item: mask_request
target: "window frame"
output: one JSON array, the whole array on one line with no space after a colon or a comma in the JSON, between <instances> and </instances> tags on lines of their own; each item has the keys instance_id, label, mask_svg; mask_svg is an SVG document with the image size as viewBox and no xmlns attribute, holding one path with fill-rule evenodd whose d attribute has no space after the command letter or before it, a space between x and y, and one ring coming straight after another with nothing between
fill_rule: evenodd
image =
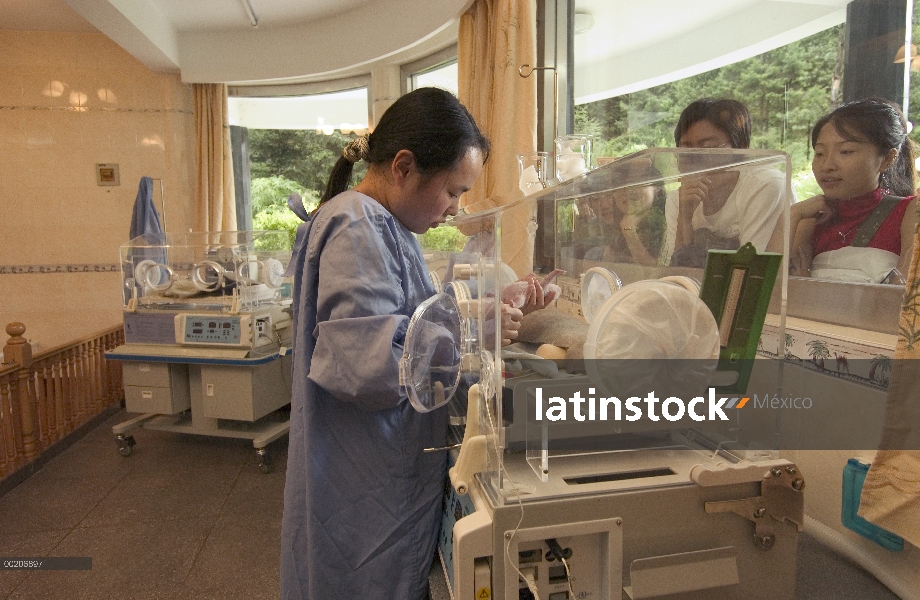
<instances>
[{"instance_id":1,"label":"window frame","mask_svg":"<svg viewBox=\"0 0 920 600\"><path fill-rule=\"evenodd\" d=\"M412 84L413 77L433 71L458 61L458 44L453 44L445 48L414 61L400 65L400 95L404 95L415 88Z\"/></svg>"}]
</instances>

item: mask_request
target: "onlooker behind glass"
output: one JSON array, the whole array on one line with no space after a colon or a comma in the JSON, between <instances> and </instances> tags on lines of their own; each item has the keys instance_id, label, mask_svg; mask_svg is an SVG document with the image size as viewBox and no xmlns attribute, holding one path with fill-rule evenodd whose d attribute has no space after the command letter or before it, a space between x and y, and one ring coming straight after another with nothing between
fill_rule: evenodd
<instances>
[{"instance_id":1,"label":"onlooker behind glass","mask_svg":"<svg viewBox=\"0 0 920 600\"><path fill-rule=\"evenodd\" d=\"M664 235L666 194L661 180L661 174L647 157L638 157L622 164L619 175L622 181L630 184L660 180L646 185L631 185L619 188L609 193L588 197L585 208L592 217L598 218L602 229L603 244L588 248L584 255L585 260L612 262L631 262L647 266L656 266Z\"/></svg>"},{"instance_id":2,"label":"onlooker behind glass","mask_svg":"<svg viewBox=\"0 0 920 600\"><path fill-rule=\"evenodd\" d=\"M813 162L812 169L823 194L793 205L790 214L791 249L790 254L791 272L795 275L855 282L882 282L903 283L910 263L917 218L914 196L917 185L914 143L908 138L906 121L898 107L887 100L875 98L843 105L818 120L812 131ZM782 249L778 233L770 245L771 249Z\"/></svg>"},{"instance_id":3,"label":"onlooker behind glass","mask_svg":"<svg viewBox=\"0 0 920 600\"><path fill-rule=\"evenodd\" d=\"M662 263L670 256L670 265L703 267L709 249L736 249L749 241L760 251L765 250L782 210L785 197L785 176L780 170L766 167L750 167L727 170L683 178L679 190L668 198L667 215L668 233ZM704 98L691 103L681 114L674 132L676 146L683 148L710 149L721 148L749 149L752 126L749 111L737 100Z\"/></svg>"}]
</instances>

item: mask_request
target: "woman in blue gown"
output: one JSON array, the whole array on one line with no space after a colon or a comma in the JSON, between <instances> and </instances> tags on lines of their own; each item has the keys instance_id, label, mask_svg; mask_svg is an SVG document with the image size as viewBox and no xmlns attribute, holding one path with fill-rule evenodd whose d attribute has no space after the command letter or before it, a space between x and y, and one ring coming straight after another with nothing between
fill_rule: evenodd
<instances>
[{"instance_id":1,"label":"woman in blue gown","mask_svg":"<svg viewBox=\"0 0 920 600\"><path fill-rule=\"evenodd\" d=\"M489 153L489 144L466 109L449 92L424 87L400 98L386 111L373 133L350 144L337 162L319 208L299 228L290 270L295 275L294 362L290 439L281 541L281 597L287 599L326 600L422 600L426 597L427 581L436 541L446 469L446 453L423 453L423 449L446 444L447 414L444 408L423 414L415 411L399 388L398 369L409 319L418 305L435 293L415 235L421 234L457 213L460 195L472 187ZM363 159L369 163L368 173L354 189L346 191L354 162Z\"/></svg>"}]
</instances>

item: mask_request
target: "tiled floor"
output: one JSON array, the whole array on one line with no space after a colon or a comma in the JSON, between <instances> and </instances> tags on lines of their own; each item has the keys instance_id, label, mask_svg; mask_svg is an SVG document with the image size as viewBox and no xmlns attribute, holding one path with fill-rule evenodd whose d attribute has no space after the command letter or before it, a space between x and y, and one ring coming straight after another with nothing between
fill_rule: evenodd
<instances>
[{"instance_id":1,"label":"tiled floor","mask_svg":"<svg viewBox=\"0 0 920 600\"><path fill-rule=\"evenodd\" d=\"M41 470L0 498L0 557L92 556L92 571L0 571L0 598L39 600L46 599L273 599L279 595L279 542L287 442L282 439L272 445L273 471L266 475L258 469L251 444L244 440L194 437L147 430L133 431L137 444L129 458L119 456L110 427L127 417L120 411L45 465ZM800 535L797 599L801 600L848 598L897 599L871 576L816 543L806 535ZM433 573L432 600L447 600L448 594L440 573Z\"/></svg>"},{"instance_id":2,"label":"tiled floor","mask_svg":"<svg viewBox=\"0 0 920 600\"><path fill-rule=\"evenodd\" d=\"M92 556L92 571L0 571L0 598L32 599L87 598L278 598L279 589L279 541L287 441L282 439L271 446L276 468L266 476L257 468L251 444L244 440L196 437L146 430L133 432L137 441L132 457L120 457L110 427L126 418L122 411L98 427L0 499L0 556Z\"/></svg>"}]
</instances>

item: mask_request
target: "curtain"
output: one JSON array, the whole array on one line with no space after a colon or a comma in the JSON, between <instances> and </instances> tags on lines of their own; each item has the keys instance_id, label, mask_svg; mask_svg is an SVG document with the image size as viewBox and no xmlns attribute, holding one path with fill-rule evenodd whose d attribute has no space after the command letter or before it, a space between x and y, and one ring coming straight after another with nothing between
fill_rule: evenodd
<instances>
[{"instance_id":1,"label":"curtain","mask_svg":"<svg viewBox=\"0 0 920 600\"><path fill-rule=\"evenodd\" d=\"M507 204L519 198L517 154L534 152L536 148L537 112L536 101L536 75L523 79L517 71L522 64L536 65L536 0L476 0L460 21L458 41L458 77L459 99L470 111L483 133L490 139L492 146L491 154L477 183L464 195L463 206L468 214ZM516 270L519 276L526 275L532 269L535 220L532 206L507 211L502 218L502 260Z\"/></svg>"},{"instance_id":2,"label":"curtain","mask_svg":"<svg viewBox=\"0 0 920 600\"><path fill-rule=\"evenodd\" d=\"M227 87L223 84L193 84L195 103L195 123L197 178L195 224L196 231L234 231L237 227L230 133L227 112Z\"/></svg>"},{"instance_id":3,"label":"curtain","mask_svg":"<svg viewBox=\"0 0 920 600\"><path fill-rule=\"evenodd\" d=\"M914 238L913 255L901 308L898 340L895 352L888 393L882 442L884 450L877 452L864 484L860 502L859 516L902 537L915 546L920 546L920 449L920 396L920 232Z\"/></svg>"}]
</instances>

